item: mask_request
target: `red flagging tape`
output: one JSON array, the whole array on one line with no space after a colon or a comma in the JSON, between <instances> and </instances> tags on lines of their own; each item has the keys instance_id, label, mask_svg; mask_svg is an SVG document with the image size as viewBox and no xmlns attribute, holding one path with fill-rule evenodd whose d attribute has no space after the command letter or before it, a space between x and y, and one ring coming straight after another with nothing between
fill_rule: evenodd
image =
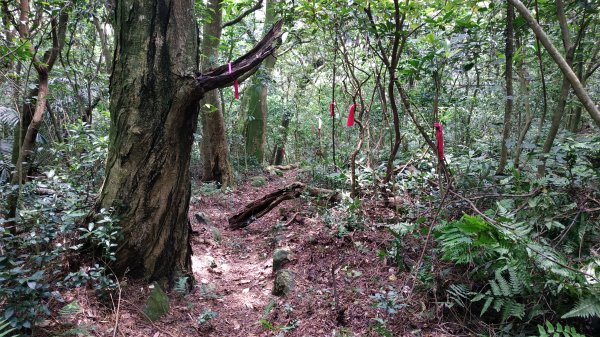
<instances>
[{"instance_id":1,"label":"red flagging tape","mask_svg":"<svg viewBox=\"0 0 600 337\"><path fill-rule=\"evenodd\" d=\"M352 104L349 109L349 112L347 122L347 126L351 127L352 126L354 125L354 118L355 114L356 104Z\"/></svg>"}]
</instances>

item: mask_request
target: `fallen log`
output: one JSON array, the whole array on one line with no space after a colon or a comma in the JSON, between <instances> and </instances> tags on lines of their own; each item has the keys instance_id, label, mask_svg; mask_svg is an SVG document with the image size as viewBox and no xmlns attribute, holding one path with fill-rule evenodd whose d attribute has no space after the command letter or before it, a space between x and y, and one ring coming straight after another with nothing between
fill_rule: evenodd
<instances>
[{"instance_id":1,"label":"fallen log","mask_svg":"<svg viewBox=\"0 0 600 337\"><path fill-rule=\"evenodd\" d=\"M320 188L315 187L307 186L306 190L308 193L308 195L326 200L328 204L330 204L337 203L342 201L342 194L339 192L332 190Z\"/></svg>"},{"instance_id":2,"label":"fallen log","mask_svg":"<svg viewBox=\"0 0 600 337\"><path fill-rule=\"evenodd\" d=\"M296 164L289 164L287 165L271 165L266 167L267 171L276 170L282 170L280 171L290 170L298 168L298 165Z\"/></svg>"},{"instance_id":3,"label":"fallen log","mask_svg":"<svg viewBox=\"0 0 600 337\"><path fill-rule=\"evenodd\" d=\"M229 218L229 228L234 229L239 229L248 226L250 223L263 216L283 201L299 197L305 186L302 182L295 182L288 185L246 205L242 211Z\"/></svg>"},{"instance_id":4,"label":"fallen log","mask_svg":"<svg viewBox=\"0 0 600 337\"><path fill-rule=\"evenodd\" d=\"M266 214L283 201L300 197L300 196L305 189L309 195L322 198L328 201L328 203L332 203L341 201L341 194L335 191L312 187L308 187L304 184L300 182L294 182L246 205L241 211L229 218L229 229L238 229L246 227L251 223Z\"/></svg>"}]
</instances>

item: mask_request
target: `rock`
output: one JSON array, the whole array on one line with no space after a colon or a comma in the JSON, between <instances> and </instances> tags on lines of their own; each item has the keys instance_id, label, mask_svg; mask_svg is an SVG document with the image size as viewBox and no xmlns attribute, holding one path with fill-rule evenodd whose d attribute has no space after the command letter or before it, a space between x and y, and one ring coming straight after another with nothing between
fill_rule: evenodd
<instances>
[{"instance_id":1,"label":"rock","mask_svg":"<svg viewBox=\"0 0 600 337\"><path fill-rule=\"evenodd\" d=\"M205 213L201 212L198 212L194 214L194 216L198 223L211 227L215 227L214 226L212 223L212 222Z\"/></svg>"},{"instance_id":2,"label":"rock","mask_svg":"<svg viewBox=\"0 0 600 337\"><path fill-rule=\"evenodd\" d=\"M273 273L275 273L284 267L286 263L290 262L291 253L289 250L283 249L276 249L273 253L273 263L272 267L273 269Z\"/></svg>"},{"instance_id":3,"label":"rock","mask_svg":"<svg viewBox=\"0 0 600 337\"><path fill-rule=\"evenodd\" d=\"M214 257L213 257L209 255L205 255L206 263L209 267L213 269L218 267L216 266L218 266Z\"/></svg>"},{"instance_id":4,"label":"rock","mask_svg":"<svg viewBox=\"0 0 600 337\"><path fill-rule=\"evenodd\" d=\"M277 272L274 283L272 294L276 296L283 296L288 294L294 289L295 285L295 275L291 270L287 269L282 269Z\"/></svg>"},{"instance_id":5,"label":"rock","mask_svg":"<svg viewBox=\"0 0 600 337\"><path fill-rule=\"evenodd\" d=\"M163 291L157 283L154 283L153 288L148 299L145 307L144 312L152 322L157 320L169 311L169 299L165 292Z\"/></svg>"},{"instance_id":6,"label":"rock","mask_svg":"<svg viewBox=\"0 0 600 337\"><path fill-rule=\"evenodd\" d=\"M254 187L260 187L266 185L266 179L262 176L256 176L251 178L251 185Z\"/></svg>"}]
</instances>

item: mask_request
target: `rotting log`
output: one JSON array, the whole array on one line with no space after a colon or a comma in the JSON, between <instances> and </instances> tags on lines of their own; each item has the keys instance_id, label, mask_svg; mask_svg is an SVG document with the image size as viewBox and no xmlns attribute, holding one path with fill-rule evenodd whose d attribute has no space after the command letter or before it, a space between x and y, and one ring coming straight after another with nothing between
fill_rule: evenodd
<instances>
[{"instance_id":1,"label":"rotting log","mask_svg":"<svg viewBox=\"0 0 600 337\"><path fill-rule=\"evenodd\" d=\"M268 171L275 170L282 170L282 171L295 169L299 167L298 166L297 164L289 164L287 165L271 165L266 168Z\"/></svg>"},{"instance_id":2,"label":"rotting log","mask_svg":"<svg viewBox=\"0 0 600 337\"><path fill-rule=\"evenodd\" d=\"M341 201L341 194L335 191L307 186L300 182L295 182L268 194L246 205L242 210L228 219L230 229L240 229L246 227L253 222L266 214L283 201L298 198L305 189L309 195L322 198L328 201L328 203L332 203Z\"/></svg>"},{"instance_id":3,"label":"rotting log","mask_svg":"<svg viewBox=\"0 0 600 337\"><path fill-rule=\"evenodd\" d=\"M342 194L336 191L332 190L308 186L306 190L309 196L320 198L323 200L326 200L328 204L330 204L337 203L342 201Z\"/></svg>"},{"instance_id":4,"label":"rotting log","mask_svg":"<svg viewBox=\"0 0 600 337\"><path fill-rule=\"evenodd\" d=\"M270 193L265 196L246 205L242 211L229 218L229 227L232 229L238 229L246 227L255 220L263 216L283 201L293 199L299 197L305 186L302 182L294 182L282 188Z\"/></svg>"}]
</instances>

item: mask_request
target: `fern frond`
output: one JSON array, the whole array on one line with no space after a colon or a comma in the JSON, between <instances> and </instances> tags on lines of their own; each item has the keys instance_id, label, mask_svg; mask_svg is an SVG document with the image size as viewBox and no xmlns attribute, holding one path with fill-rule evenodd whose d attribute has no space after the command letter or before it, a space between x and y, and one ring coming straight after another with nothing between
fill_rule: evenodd
<instances>
[{"instance_id":1,"label":"fern frond","mask_svg":"<svg viewBox=\"0 0 600 337\"><path fill-rule=\"evenodd\" d=\"M59 311L59 315L62 316L67 316L74 315L80 312L80 306L77 300L75 300L71 302L62 307Z\"/></svg>"},{"instance_id":2,"label":"fern frond","mask_svg":"<svg viewBox=\"0 0 600 337\"><path fill-rule=\"evenodd\" d=\"M0 319L0 337L15 337L18 335L10 335L8 334L15 330L14 328L10 327L10 323L2 319Z\"/></svg>"},{"instance_id":3,"label":"fern frond","mask_svg":"<svg viewBox=\"0 0 600 337\"><path fill-rule=\"evenodd\" d=\"M551 322L547 321L546 320L545 325L537 325L539 333L537 337L585 337L585 335L578 333L575 328L567 325L563 327L560 323L557 323L555 327Z\"/></svg>"},{"instance_id":4,"label":"fern frond","mask_svg":"<svg viewBox=\"0 0 600 337\"><path fill-rule=\"evenodd\" d=\"M15 110L8 108L4 107L0 107L0 125L4 125L10 128L12 128L18 124L20 119L18 114Z\"/></svg>"},{"instance_id":5,"label":"fern frond","mask_svg":"<svg viewBox=\"0 0 600 337\"><path fill-rule=\"evenodd\" d=\"M587 297L582 298L572 310L560 317L564 319L566 318L579 317L583 318L600 317L600 297L596 295L592 295Z\"/></svg>"}]
</instances>

